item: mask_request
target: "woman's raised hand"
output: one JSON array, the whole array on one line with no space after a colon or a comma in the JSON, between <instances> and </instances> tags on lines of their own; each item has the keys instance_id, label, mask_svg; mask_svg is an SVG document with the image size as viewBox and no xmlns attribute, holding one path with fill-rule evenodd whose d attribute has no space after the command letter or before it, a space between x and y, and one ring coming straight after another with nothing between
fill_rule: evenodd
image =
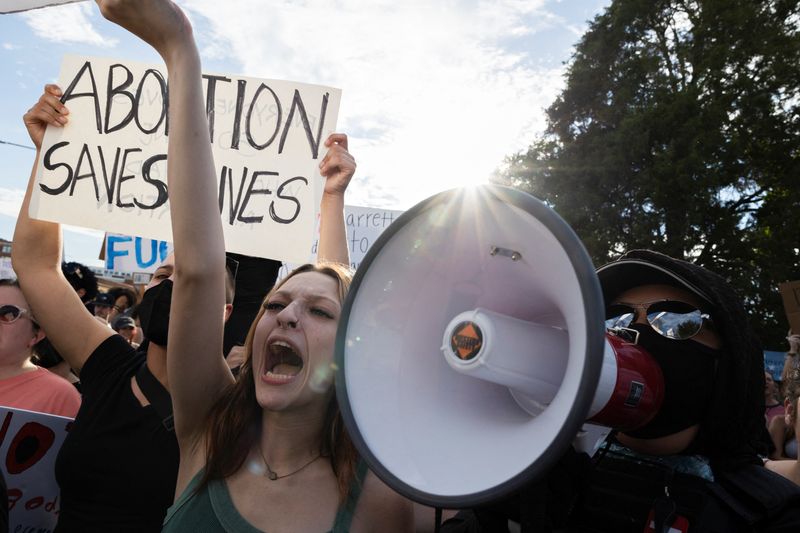
<instances>
[{"instance_id":1,"label":"woman's raised hand","mask_svg":"<svg viewBox=\"0 0 800 533\"><path fill-rule=\"evenodd\" d=\"M191 25L182 10L170 0L96 0L102 14L107 19L126 29L152 46L165 60L183 44L194 44Z\"/></svg>"},{"instance_id":2,"label":"woman's raised hand","mask_svg":"<svg viewBox=\"0 0 800 533\"><path fill-rule=\"evenodd\" d=\"M325 140L325 146L328 147L328 151L320 163L320 172L326 179L324 190L325 195L338 195L343 197L346 189L356 169L356 163L353 157L348 151L348 139L346 134L338 133L333 133Z\"/></svg>"},{"instance_id":3,"label":"woman's raised hand","mask_svg":"<svg viewBox=\"0 0 800 533\"><path fill-rule=\"evenodd\" d=\"M67 123L68 109L59 101L62 94L61 88L54 84L49 84L44 86L44 92L34 106L28 110L23 117L24 123L28 131L29 135L37 150L41 149L41 145L45 131L48 125L60 127Z\"/></svg>"}]
</instances>

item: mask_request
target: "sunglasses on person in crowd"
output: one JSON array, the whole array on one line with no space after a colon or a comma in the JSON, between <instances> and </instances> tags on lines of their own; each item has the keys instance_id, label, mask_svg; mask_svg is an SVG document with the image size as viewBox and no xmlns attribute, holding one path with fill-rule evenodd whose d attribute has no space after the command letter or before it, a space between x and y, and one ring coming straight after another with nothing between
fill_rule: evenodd
<instances>
[{"instance_id":1,"label":"sunglasses on person in crowd","mask_svg":"<svg viewBox=\"0 0 800 533\"><path fill-rule=\"evenodd\" d=\"M609 305L606 310L606 328L611 330L630 327L636 320L640 311L645 313L648 324L658 333L667 338L675 340L686 340L698 334L705 323L711 323L710 316L694 306L684 302L665 299L638 304L619 302Z\"/></svg>"},{"instance_id":2,"label":"sunglasses on person in crowd","mask_svg":"<svg viewBox=\"0 0 800 533\"><path fill-rule=\"evenodd\" d=\"M19 318L24 316L36 324L36 323L30 311L12 304L4 304L0 306L0 324L10 324L16 322Z\"/></svg>"}]
</instances>

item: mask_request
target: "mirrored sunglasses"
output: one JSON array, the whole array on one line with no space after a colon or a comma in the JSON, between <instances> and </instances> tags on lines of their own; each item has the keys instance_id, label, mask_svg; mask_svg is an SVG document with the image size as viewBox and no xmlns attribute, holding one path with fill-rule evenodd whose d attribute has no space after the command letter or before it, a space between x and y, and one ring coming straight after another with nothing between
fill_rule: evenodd
<instances>
[{"instance_id":1,"label":"mirrored sunglasses","mask_svg":"<svg viewBox=\"0 0 800 533\"><path fill-rule=\"evenodd\" d=\"M29 310L17 306L12 304L4 304L0 306L0 323L5 324L10 324L16 322L20 317L24 316L33 322L36 323Z\"/></svg>"},{"instance_id":2,"label":"mirrored sunglasses","mask_svg":"<svg viewBox=\"0 0 800 533\"><path fill-rule=\"evenodd\" d=\"M684 302L666 299L638 304L619 302L610 305L606 310L606 328L610 330L622 328L628 328L636 321L637 315L640 310L645 312L648 324L659 334L670 339L679 340L686 340L698 334L705 323L711 323L710 316L694 306Z\"/></svg>"}]
</instances>

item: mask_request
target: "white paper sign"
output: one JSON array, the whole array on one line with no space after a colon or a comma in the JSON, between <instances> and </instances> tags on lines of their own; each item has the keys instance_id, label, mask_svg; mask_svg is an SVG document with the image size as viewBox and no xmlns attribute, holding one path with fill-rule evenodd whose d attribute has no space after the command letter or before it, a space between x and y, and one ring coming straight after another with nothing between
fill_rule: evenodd
<instances>
[{"instance_id":1,"label":"white paper sign","mask_svg":"<svg viewBox=\"0 0 800 533\"><path fill-rule=\"evenodd\" d=\"M357 269L371 246L384 230L403 213L403 211L353 206L345 206L345 217L347 241L351 265L352 269ZM285 277L293 269L300 264L285 263L279 272L278 279ZM314 262L316 258L318 243L318 226L317 228L317 237L312 246L307 261Z\"/></svg>"},{"instance_id":2,"label":"white paper sign","mask_svg":"<svg viewBox=\"0 0 800 533\"><path fill-rule=\"evenodd\" d=\"M80 0L2 0L0 3L0 13L11 13L25 11L38 8L75 2Z\"/></svg>"},{"instance_id":3,"label":"white paper sign","mask_svg":"<svg viewBox=\"0 0 800 533\"><path fill-rule=\"evenodd\" d=\"M52 531L57 521L60 506L59 499L59 489L55 479L55 460L73 419L0 406L0 458L2 458L2 473L6 482L9 506L9 531Z\"/></svg>"},{"instance_id":4,"label":"white paper sign","mask_svg":"<svg viewBox=\"0 0 800 533\"><path fill-rule=\"evenodd\" d=\"M172 250L172 246L170 242L116 234L106 234L105 241L105 269L113 271L131 273L153 273Z\"/></svg>"},{"instance_id":5,"label":"white paper sign","mask_svg":"<svg viewBox=\"0 0 800 533\"><path fill-rule=\"evenodd\" d=\"M44 138L35 191L31 201L31 217L164 241L172 241L166 167L168 127L167 113L167 84L164 68L100 58L68 56L63 60L60 81L64 94L62 100L70 109L70 123L64 128L48 128ZM324 140L335 130L341 91L332 88L291 82L205 74L203 78L210 136L213 146L220 208L227 250L252 256L302 262L312 244L324 179L319 174L318 163L325 154Z\"/></svg>"}]
</instances>

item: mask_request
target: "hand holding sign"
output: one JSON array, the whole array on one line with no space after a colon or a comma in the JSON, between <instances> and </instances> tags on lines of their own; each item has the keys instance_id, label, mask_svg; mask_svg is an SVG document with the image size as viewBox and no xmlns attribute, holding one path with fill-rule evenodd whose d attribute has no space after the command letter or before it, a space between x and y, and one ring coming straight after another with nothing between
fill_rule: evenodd
<instances>
[{"instance_id":1,"label":"hand holding sign","mask_svg":"<svg viewBox=\"0 0 800 533\"><path fill-rule=\"evenodd\" d=\"M57 85L51 84L45 85L44 92L35 105L24 115L23 120L31 139L38 151L41 147L42 142L47 126L61 127L68 122L67 116L69 112L67 108L60 102L61 90Z\"/></svg>"}]
</instances>

